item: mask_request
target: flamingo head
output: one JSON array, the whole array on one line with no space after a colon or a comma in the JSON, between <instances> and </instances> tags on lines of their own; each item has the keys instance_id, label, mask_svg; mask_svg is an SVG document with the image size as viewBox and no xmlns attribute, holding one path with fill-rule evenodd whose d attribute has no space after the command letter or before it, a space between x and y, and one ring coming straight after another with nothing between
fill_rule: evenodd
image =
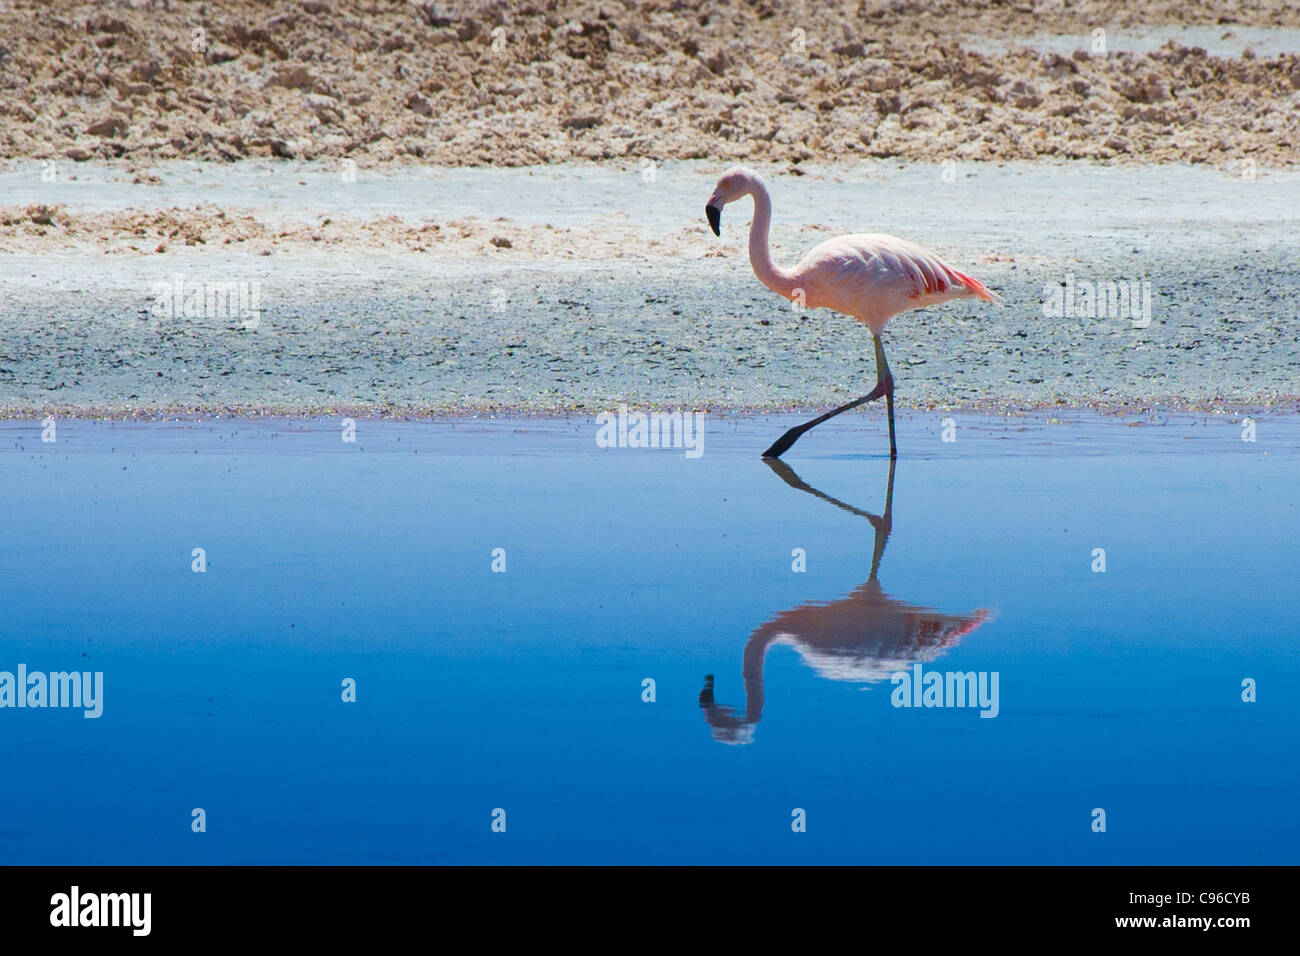
<instances>
[{"instance_id":1,"label":"flamingo head","mask_svg":"<svg viewBox=\"0 0 1300 956\"><path fill-rule=\"evenodd\" d=\"M753 172L743 167L731 167L721 176L706 206L706 217L710 227L716 236L720 236L720 220L722 209L726 204L742 197L751 191L757 178Z\"/></svg>"}]
</instances>

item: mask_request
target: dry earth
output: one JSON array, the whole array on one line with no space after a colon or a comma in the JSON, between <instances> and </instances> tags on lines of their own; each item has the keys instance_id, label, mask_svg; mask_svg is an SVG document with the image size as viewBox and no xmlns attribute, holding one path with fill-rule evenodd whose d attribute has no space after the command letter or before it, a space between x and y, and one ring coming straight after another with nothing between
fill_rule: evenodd
<instances>
[{"instance_id":1,"label":"dry earth","mask_svg":"<svg viewBox=\"0 0 1300 956\"><path fill-rule=\"evenodd\" d=\"M824 4L770 0L616 0L530 3L289 0L200 3L159 0L56 4L0 1L0 157L150 160L184 157L234 161L244 157L351 158L368 163L402 160L449 165L524 165L582 159L848 160L868 156L917 160L1083 158L1125 161L1290 164L1300 155L1300 55L1224 59L1175 43L1150 52L1052 53L1017 45L1001 52L976 52L981 38L1027 38L1043 32L1090 35L1172 25L1300 28L1300 7L1286 0L1183 2L1000 2L996 0L891 0Z\"/></svg>"}]
</instances>

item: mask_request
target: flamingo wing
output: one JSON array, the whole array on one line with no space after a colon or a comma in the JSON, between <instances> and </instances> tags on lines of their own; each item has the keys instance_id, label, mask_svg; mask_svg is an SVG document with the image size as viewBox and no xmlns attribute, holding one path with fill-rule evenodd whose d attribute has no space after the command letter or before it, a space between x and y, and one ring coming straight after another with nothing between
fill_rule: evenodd
<instances>
[{"instance_id":1,"label":"flamingo wing","mask_svg":"<svg viewBox=\"0 0 1300 956\"><path fill-rule=\"evenodd\" d=\"M996 297L977 280L957 270L933 253L915 244L885 234L860 234L836 238L815 246L793 271L806 286L807 304L811 307L826 307L856 317L875 328L890 316L902 311L962 297L976 297L997 302Z\"/></svg>"}]
</instances>

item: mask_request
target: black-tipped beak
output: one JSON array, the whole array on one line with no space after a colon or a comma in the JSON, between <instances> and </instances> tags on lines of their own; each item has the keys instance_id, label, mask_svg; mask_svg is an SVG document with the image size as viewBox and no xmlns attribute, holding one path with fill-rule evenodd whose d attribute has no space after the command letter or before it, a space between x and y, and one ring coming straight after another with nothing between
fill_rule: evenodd
<instances>
[{"instance_id":1,"label":"black-tipped beak","mask_svg":"<svg viewBox=\"0 0 1300 956\"><path fill-rule=\"evenodd\" d=\"M706 206L706 215L709 225L715 236L720 236L720 222L721 208L710 204Z\"/></svg>"}]
</instances>

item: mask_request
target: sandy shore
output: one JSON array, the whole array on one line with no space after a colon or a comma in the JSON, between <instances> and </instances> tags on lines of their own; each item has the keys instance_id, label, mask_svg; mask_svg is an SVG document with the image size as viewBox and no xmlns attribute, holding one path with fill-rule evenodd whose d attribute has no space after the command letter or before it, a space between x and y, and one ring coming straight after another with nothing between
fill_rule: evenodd
<instances>
[{"instance_id":1,"label":"sandy shore","mask_svg":"<svg viewBox=\"0 0 1300 956\"><path fill-rule=\"evenodd\" d=\"M746 210L728 211L721 241L709 234L700 213L714 171L709 163L668 164L651 184L632 167L569 165L538 170L420 170L341 183L327 163L250 169L186 164L160 169L158 184L135 184L110 168L63 186L49 225L25 220L0 228L9 299L0 340L0 402L11 417L55 413L146 417L206 410L311 414L346 409L366 414L571 413L631 405L756 410L828 405L857 395L874 380L869 334L853 322L824 311L797 313L756 283L745 252ZM1293 333L1300 283L1291 210L1300 206L1300 174L1273 173L1248 182L1203 168L966 164L950 184L939 167L880 164L851 170L813 167L802 177L769 170L776 200L775 255L786 262L827 235L869 226L912 237L975 272L1006 298L1005 308L959 302L898 317L886 334L904 406L997 409L1048 407L1295 408L1300 348ZM1150 289L1151 315L1046 315L1044 303L1062 284L1133 280ZM259 290L257 323L232 314L158 314L156 296L179 277L183 283L243 283ZM22 166L0 184L41 194ZM171 204L202 196L198 209Z\"/></svg>"}]
</instances>

